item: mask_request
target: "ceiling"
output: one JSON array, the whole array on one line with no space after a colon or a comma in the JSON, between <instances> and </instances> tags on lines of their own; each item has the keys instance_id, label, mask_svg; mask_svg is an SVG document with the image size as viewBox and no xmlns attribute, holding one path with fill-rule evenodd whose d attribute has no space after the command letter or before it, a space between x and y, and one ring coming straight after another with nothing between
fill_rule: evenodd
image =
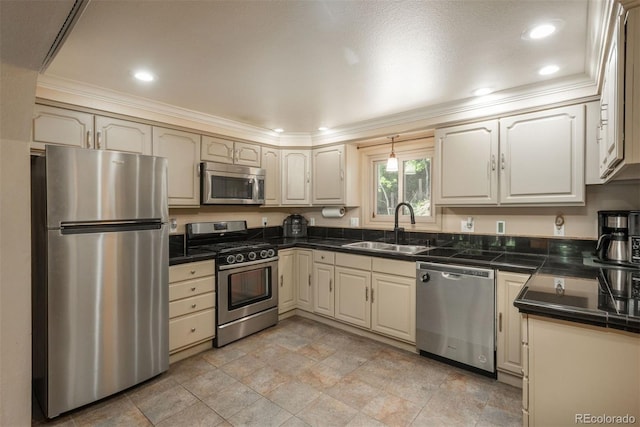
<instances>
[{"instance_id":1,"label":"ceiling","mask_svg":"<svg viewBox=\"0 0 640 427\"><path fill-rule=\"evenodd\" d=\"M334 128L470 98L475 88L490 87L496 91L541 84L557 79L589 75L589 6L594 1L576 0L342 1L251 1L247 0L153 1L115 1L91 0L44 75L68 79L266 129L282 128L287 132L316 132L319 125ZM562 19L562 29L547 39L531 41L520 36L531 25L550 19ZM140 83L131 76L136 69L148 69L158 78L152 83ZM540 76L537 72L542 66L553 63L561 68L552 76Z\"/></svg>"}]
</instances>

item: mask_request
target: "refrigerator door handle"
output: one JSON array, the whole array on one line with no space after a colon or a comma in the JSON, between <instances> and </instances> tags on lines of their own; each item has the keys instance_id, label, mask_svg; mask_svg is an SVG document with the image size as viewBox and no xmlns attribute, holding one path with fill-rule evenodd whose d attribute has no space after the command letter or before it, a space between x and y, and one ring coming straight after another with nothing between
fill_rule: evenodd
<instances>
[{"instance_id":1,"label":"refrigerator door handle","mask_svg":"<svg viewBox=\"0 0 640 427\"><path fill-rule=\"evenodd\" d=\"M110 222L101 223L99 222L77 222L61 223L60 230L62 235L71 234L102 233L107 232L117 232L143 230L156 230L161 229L162 225L161 220L152 220L148 221L132 221Z\"/></svg>"}]
</instances>

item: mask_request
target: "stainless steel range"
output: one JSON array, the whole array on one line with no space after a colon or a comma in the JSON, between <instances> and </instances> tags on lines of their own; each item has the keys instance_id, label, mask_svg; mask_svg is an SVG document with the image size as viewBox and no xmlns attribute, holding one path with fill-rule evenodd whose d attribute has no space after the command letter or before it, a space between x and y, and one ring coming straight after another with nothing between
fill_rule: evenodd
<instances>
[{"instance_id":1,"label":"stainless steel range","mask_svg":"<svg viewBox=\"0 0 640 427\"><path fill-rule=\"evenodd\" d=\"M216 253L216 336L214 340L214 347L220 347L278 323L278 289L277 285L278 267L278 259L277 248L273 245L262 241L250 240L245 221L230 221L187 224L187 254L194 255Z\"/></svg>"}]
</instances>

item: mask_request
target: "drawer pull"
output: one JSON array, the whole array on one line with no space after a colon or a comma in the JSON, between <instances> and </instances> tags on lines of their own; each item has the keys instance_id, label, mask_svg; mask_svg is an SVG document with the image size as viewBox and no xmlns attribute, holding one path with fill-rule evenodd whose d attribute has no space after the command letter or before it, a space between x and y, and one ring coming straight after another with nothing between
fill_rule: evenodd
<instances>
[{"instance_id":1,"label":"drawer pull","mask_svg":"<svg viewBox=\"0 0 640 427\"><path fill-rule=\"evenodd\" d=\"M195 291L196 289L196 287L191 287L191 291Z\"/></svg>"},{"instance_id":2,"label":"drawer pull","mask_svg":"<svg viewBox=\"0 0 640 427\"><path fill-rule=\"evenodd\" d=\"M499 328L499 332L502 332L502 318L503 316L501 312L499 314L499 319L498 324Z\"/></svg>"},{"instance_id":3,"label":"drawer pull","mask_svg":"<svg viewBox=\"0 0 640 427\"><path fill-rule=\"evenodd\" d=\"M191 331L192 333L196 331L196 328L191 328Z\"/></svg>"},{"instance_id":4,"label":"drawer pull","mask_svg":"<svg viewBox=\"0 0 640 427\"><path fill-rule=\"evenodd\" d=\"M191 307L192 308L196 308L197 305L196 304L192 304Z\"/></svg>"},{"instance_id":5,"label":"drawer pull","mask_svg":"<svg viewBox=\"0 0 640 427\"><path fill-rule=\"evenodd\" d=\"M190 273L191 274L193 275L197 272L195 270L191 270Z\"/></svg>"},{"instance_id":6,"label":"drawer pull","mask_svg":"<svg viewBox=\"0 0 640 427\"><path fill-rule=\"evenodd\" d=\"M283 287L283 275L281 275L280 278L280 287Z\"/></svg>"}]
</instances>

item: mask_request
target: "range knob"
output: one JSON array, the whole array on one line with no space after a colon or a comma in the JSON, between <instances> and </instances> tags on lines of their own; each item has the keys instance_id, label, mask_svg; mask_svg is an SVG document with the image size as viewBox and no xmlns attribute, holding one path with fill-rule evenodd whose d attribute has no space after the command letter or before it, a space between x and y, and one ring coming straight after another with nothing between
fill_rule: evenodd
<instances>
[{"instance_id":1,"label":"range knob","mask_svg":"<svg viewBox=\"0 0 640 427\"><path fill-rule=\"evenodd\" d=\"M234 255L228 255L226 258L226 262L229 264L234 264L236 259L235 259Z\"/></svg>"},{"instance_id":2,"label":"range knob","mask_svg":"<svg viewBox=\"0 0 640 427\"><path fill-rule=\"evenodd\" d=\"M244 260L244 255L240 253L240 254L235 255L235 261L239 263L243 262Z\"/></svg>"},{"instance_id":3,"label":"range knob","mask_svg":"<svg viewBox=\"0 0 640 427\"><path fill-rule=\"evenodd\" d=\"M268 257L271 257L275 256L275 250L273 249L268 249L267 252Z\"/></svg>"},{"instance_id":4,"label":"range knob","mask_svg":"<svg viewBox=\"0 0 640 427\"><path fill-rule=\"evenodd\" d=\"M249 252L248 255L248 259L252 261L256 259L256 255L257 256L255 252Z\"/></svg>"},{"instance_id":5,"label":"range knob","mask_svg":"<svg viewBox=\"0 0 640 427\"><path fill-rule=\"evenodd\" d=\"M265 258L267 258L268 254L267 250L261 250L260 255L260 257L264 259Z\"/></svg>"}]
</instances>

